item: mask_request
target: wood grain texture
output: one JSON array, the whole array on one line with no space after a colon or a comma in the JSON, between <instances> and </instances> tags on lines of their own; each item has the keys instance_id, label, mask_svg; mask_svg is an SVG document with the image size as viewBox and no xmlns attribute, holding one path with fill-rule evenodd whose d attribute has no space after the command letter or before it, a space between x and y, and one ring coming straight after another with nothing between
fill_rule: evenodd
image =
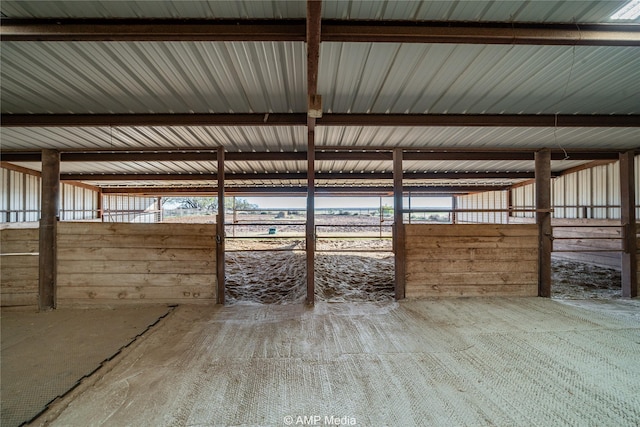
<instances>
[{"instance_id":1,"label":"wood grain texture","mask_svg":"<svg viewBox=\"0 0 640 427\"><path fill-rule=\"evenodd\" d=\"M61 306L130 304L134 301L138 303L190 303L196 300L200 303L214 303L216 292L216 257L215 224L131 224L109 223L60 223L58 241L58 300Z\"/></svg>"},{"instance_id":2,"label":"wood grain texture","mask_svg":"<svg viewBox=\"0 0 640 427\"><path fill-rule=\"evenodd\" d=\"M4 307L21 306L30 306L37 307L38 301L39 273L39 232L38 228L3 228L0 233L0 306Z\"/></svg>"},{"instance_id":3,"label":"wood grain texture","mask_svg":"<svg viewBox=\"0 0 640 427\"><path fill-rule=\"evenodd\" d=\"M406 234L405 250L406 262L406 298L413 298L467 296L536 296L538 291L538 227L532 224L512 225L486 224L467 224L433 225L413 224L405 226Z\"/></svg>"}]
</instances>

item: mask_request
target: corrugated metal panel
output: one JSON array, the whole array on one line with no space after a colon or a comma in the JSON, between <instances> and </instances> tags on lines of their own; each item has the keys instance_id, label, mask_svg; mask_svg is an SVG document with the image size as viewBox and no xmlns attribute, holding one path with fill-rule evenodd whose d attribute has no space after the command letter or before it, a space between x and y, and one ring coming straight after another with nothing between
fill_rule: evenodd
<instances>
[{"instance_id":1,"label":"corrugated metal panel","mask_svg":"<svg viewBox=\"0 0 640 427\"><path fill-rule=\"evenodd\" d=\"M554 128L515 128L493 127L354 127L317 127L316 132L316 142L318 146L327 145L350 146L375 146L419 148L502 148L506 149L529 148L536 149L548 147L559 148L586 148L631 149L637 147L640 136L640 128L558 128L554 134Z\"/></svg>"},{"instance_id":2,"label":"corrugated metal panel","mask_svg":"<svg viewBox=\"0 0 640 427\"><path fill-rule=\"evenodd\" d=\"M552 218L566 218L565 199L565 181L564 177L560 177L552 181L551 189L552 191L552 199L551 199L554 210L552 214Z\"/></svg>"},{"instance_id":3,"label":"corrugated metal panel","mask_svg":"<svg viewBox=\"0 0 640 427\"><path fill-rule=\"evenodd\" d=\"M103 195L103 222L125 222L148 223L157 222L161 214L157 211L157 199L153 197L126 195Z\"/></svg>"},{"instance_id":4,"label":"corrugated metal panel","mask_svg":"<svg viewBox=\"0 0 640 427\"><path fill-rule=\"evenodd\" d=\"M199 43L195 42L147 42L141 43L119 42L46 43L42 42L3 42L2 55L2 113L100 113L279 112L306 111L306 59L304 43L236 42Z\"/></svg>"},{"instance_id":5,"label":"corrugated metal panel","mask_svg":"<svg viewBox=\"0 0 640 427\"><path fill-rule=\"evenodd\" d=\"M608 197L607 190L608 192L608 183L607 168L604 166L598 166L591 169L591 186L592 202L593 206L606 206ZM594 207L592 210L592 218L599 219L607 219L607 209Z\"/></svg>"},{"instance_id":6,"label":"corrugated metal panel","mask_svg":"<svg viewBox=\"0 0 640 427\"><path fill-rule=\"evenodd\" d=\"M2 181L0 181L0 222L15 222L38 221L40 217L41 191L41 179L37 176L30 175L2 168ZM60 188L60 205L59 212L61 220L74 220L91 219L97 217L97 192L87 189L63 183Z\"/></svg>"},{"instance_id":7,"label":"corrugated metal panel","mask_svg":"<svg viewBox=\"0 0 640 427\"><path fill-rule=\"evenodd\" d=\"M306 128L302 126L286 127L282 126L256 127L243 126L237 127L222 126L224 127L160 127L76 128L0 128L3 149L37 149L42 148L65 149L86 149L187 148L211 148L222 146L229 151L306 151Z\"/></svg>"},{"instance_id":8,"label":"corrugated metal panel","mask_svg":"<svg viewBox=\"0 0 640 427\"><path fill-rule=\"evenodd\" d=\"M640 111L640 80L636 78L636 72L640 67L640 51L635 47L546 46L359 43L322 43L318 86L326 112L368 113L480 113L581 114L636 113Z\"/></svg>"},{"instance_id":9,"label":"corrugated metal panel","mask_svg":"<svg viewBox=\"0 0 640 427\"><path fill-rule=\"evenodd\" d=\"M609 206L620 206L621 202L620 173L619 162L615 162L615 163L607 165L608 177L608 194L609 200L608 202ZM609 208L609 218L618 219L621 217L621 212L620 208Z\"/></svg>"},{"instance_id":10,"label":"corrugated metal panel","mask_svg":"<svg viewBox=\"0 0 640 427\"><path fill-rule=\"evenodd\" d=\"M625 1L515 1L474 0L438 1L396 0L392 1L326 0L322 2L324 19L411 20L503 21L512 22L608 22L610 17ZM231 1L227 0L203 1L92 1L27 1L3 0L1 7L3 14L9 17L20 18L36 17L41 18L53 17L60 18L256 18L305 18L307 4L303 1L279 0L265 1L245 0Z\"/></svg>"},{"instance_id":11,"label":"corrugated metal panel","mask_svg":"<svg viewBox=\"0 0 640 427\"><path fill-rule=\"evenodd\" d=\"M527 1L463 0L447 1L415 0L387 1L330 0L323 2L323 17L337 19L394 20L420 20L489 21L526 22L610 22L609 17L627 1L616 1Z\"/></svg>"},{"instance_id":12,"label":"corrugated metal panel","mask_svg":"<svg viewBox=\"0 0 640 427\"><path fill-rule=\"evenodd\" d=\"M579 217L584 218L589 218L589 212L588 207L592 205L591 190L592 192L591 179L591 169L588 169L577 172L578 197L578 201Z\"/></svg>"},{"instance_id":13,"label":"corrugated metal panel","mask_svg":"<svg viewBox=\"0 0 640 427\"><path fill-rule=\"evenodd\" d=\"M44 1L4 0L0 4L0 8L5 16L13 18L162 18L254 18L259 19L278 18L304 18L306 14L306 2L302 1L279 0L261 1L250 0L180 1L121 0L101 1L90 0L76 1L70 1L48 0Z\"/></svg>"},{"instance_id":14,"label":"corrugated metal panel","mask_svg":"<svg viewBox=\"0 0 640 427\"><path fill-rule=\"evenodd\" d=\"M98 193L89 189L63 183L60 188L61 207L59 212L60 220L66 221L94 219L98 217Z\"/></svg>"},{"instance_id":15,"label":"corrugated metal panel","mask_svg":"<svg viewBox=\"0 0 640 427\"><path fill-rule=\"evenodd\" d=\"M608 164L564 175L552 181L552 202L554 210L554 218L620 219L620 175L619 162ZM512 203L514 207L523 207L526 202L524 194L530 191L533 196L534 184L512 189ZM635 156L636 178L636 194L640 193L640 156ZM636 207L640 204L636 198Z\"/></svg>"}]
</instances>

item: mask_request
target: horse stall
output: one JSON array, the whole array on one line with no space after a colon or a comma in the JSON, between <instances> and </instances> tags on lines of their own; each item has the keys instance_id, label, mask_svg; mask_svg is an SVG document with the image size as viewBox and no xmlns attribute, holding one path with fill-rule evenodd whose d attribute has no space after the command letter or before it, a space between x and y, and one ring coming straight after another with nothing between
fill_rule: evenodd
<instances>
[{"instance_id":1,"label":"horse stall","mask_svg":"<svg viewBox=\"0 0 640 427\"><path fill-rule=\"evenodd\" d=\"M408 224L405 228L406 285L406 298L469 296L538 296L538 229L536 225L526 224L513 225L493 224L450 224L446 225Z\"/></svg>"},{"instance_id":2,"label":"horse stall","mask_svg":"<svg viewBox=\"0 0 640 427\"><path fill-rule=\"evenodd\" d=\"M134 223L60 222L58 226L57 245L58 260L57 269L57 306L115 305L148 303L194 304L214 304L216 295L215 224L168 224Z\"/></svg>"}]
</instances>

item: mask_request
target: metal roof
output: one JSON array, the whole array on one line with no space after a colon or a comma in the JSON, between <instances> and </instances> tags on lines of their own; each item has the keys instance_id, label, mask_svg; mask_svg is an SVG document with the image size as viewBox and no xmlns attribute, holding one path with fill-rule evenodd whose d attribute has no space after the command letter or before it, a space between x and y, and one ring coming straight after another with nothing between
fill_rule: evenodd
<instances>
[{"instance_id":1,"label":"metal roof","mask_svg":"<svg viewBox=\"0 0 640 427\"><path fill-rule=\"evenodd\" d=\"M382 20L476 21L595 23L610 22L610 16L627 2L623 0L579 1L546 0L542 1L470 0L443 1L421 0L396 0L392 1L374 0L365 1L355 0L323 0L323 19ZM184 1L117 0L105 1L69 1L53 0L41 1L3 0L0 9L4 16L15 18L192 18L285 19L305 18L306 14L306 2L302 0L278 0L264 1L246 0Z\"/></svg>"},{"instance_id":2,"label":"metal roof","mask_svg":"<svg viewBox=\"0 0 640 427\"><path fill-rule=\"evenodd\" d=\"M304 67L305 47L303 43L287 42L220 42L216 43L156 42L72 42L68 43L16 42L3 42L1 51L2 69L2 112L7 113L46 113L63 112L76 114L107 113L183 113L283 112L306 111L306 71Z\"/></svg>"},{"instance_id":3,"label":"metal roof","mask_svg":"<svg viewBox=\"0 0 640 427\"><path fill-rule=\"evenodd\" d=\"M321 48L320 68L318 85L326 112L355 113L412 113L493 114L511 113L522 114L627 114L640 112L640 79L636 78L640 66L640 49L632 47L475 45L370 43L322 43Z\"/></svg>"},{"instance_id":4,"label":"metal roof","mask_svg":"<svg viewBox=\"0 0 640 427\"><path fill-rule=\"evenodd\" d=\"M325 113L429 114L640 115L640 47L567 45L349 42L321 42L318 69L318 89ZM2 41L0 106L3 114L124 114L307 113L307 46L305 42L279 41L84 41ZM306 126L113 126L81 127L0 127L2 150L31 150L45 148L71 150L224 148L229 152L304 152L307 148ZM316 147L472 149L637 149L640 145L640 125L633 127L341 126L318 126L315 131ZM611 23L610 17L625 1L326 1L322 3L322 19L393 21L451 21L513 23ZM305 19L305 1L25 1L3 0L0 7L3 16L11 18L89 18ZM214 173L216 162L175 162L63 163L62 173ZM413 161L404 163L406 171L532 171L532 162L458 161L439 162ZM305 161L226 162L226 172L240 174L306 172ZM317 172L344 171L358 173L391 171L390 161L316 161ZM301 182L255 180L233 185L305 185ZM585 163L579 159L553 163L554 172ZM184 182L163 182L159 184L184 186ZM351 181L342 181L325 185L348 185ZM154 185L151 180L134 185ZM363 185L363 180L354 180L353 185ZM39 170L37 164L24 165Z\"/></svg>"}]
</instances>

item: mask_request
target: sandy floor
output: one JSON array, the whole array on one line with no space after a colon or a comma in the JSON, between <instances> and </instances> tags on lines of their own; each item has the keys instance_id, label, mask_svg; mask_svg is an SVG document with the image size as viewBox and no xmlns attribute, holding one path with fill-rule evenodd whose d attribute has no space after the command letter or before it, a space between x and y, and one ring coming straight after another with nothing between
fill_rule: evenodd
<instances>
[{"instance_id":1,"label":"sandy floor","mask_svg":"<svg viewBox=\"0 0 640 427\"><path fill-rule=\"evenodd\" d=\"M37 424L49 421L56 426L121 425L259 425L266 426L301 425L305 417L319 417L317 425L326 425L332 417L363 426L381 425L478 426L552 426L569 425L636 426L640 418L640 367L638 363L640 324L637 319L610 316L539 298L499 299L489 298L349 304L320 303L311 309L300 305L208 307L179 307L168 317L114 360L108 368L88 380L66 400L58 403Z\"/></svg>"}]
</instances>

